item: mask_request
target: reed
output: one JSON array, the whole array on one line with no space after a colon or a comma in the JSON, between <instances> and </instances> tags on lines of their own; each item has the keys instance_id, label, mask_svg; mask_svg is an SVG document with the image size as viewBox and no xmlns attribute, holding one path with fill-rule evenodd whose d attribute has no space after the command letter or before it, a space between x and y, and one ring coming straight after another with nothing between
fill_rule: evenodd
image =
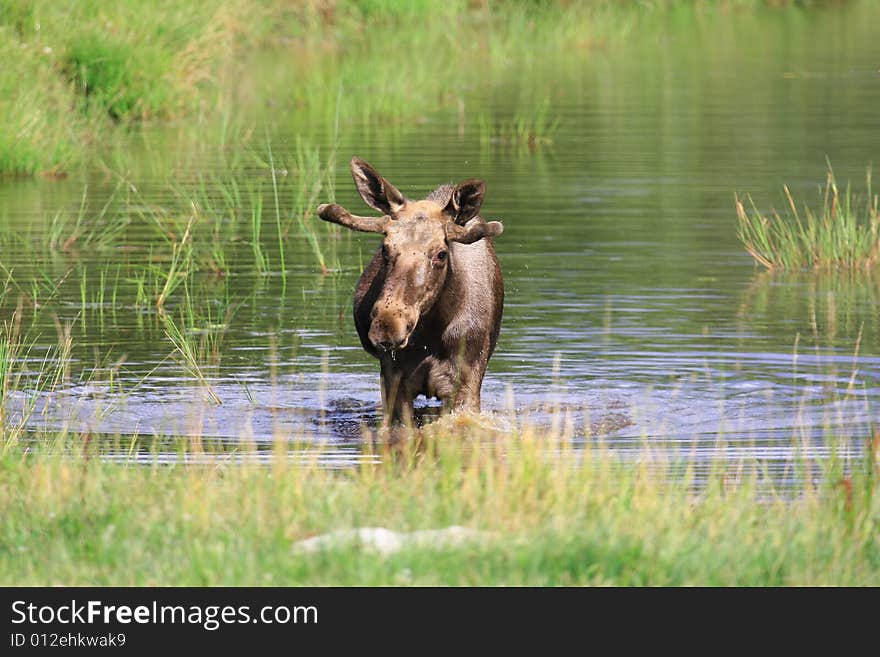
<instances>
[{"instance_id":1,"label":"reed","mask_svg":"<svg viewBox=\"0 0 880 657\"><path fill-rule=\"evenodd\" d=\"M204 359L205 355L204 342L201 346L194 340L194 331L183 328L171 315L165 314L163 318L164 328L166 336L174 347L175 352L189 375L198 381L214 404L221 405L222 401L211 384L209 378L204 369Z\"/></svg>"},{"instance_id":2,"label":"reed","mask_svg":"<svg viewBox=\"0 0 880 657\"><path fill-rule=\"evenodd\" d=\"M872 192L870 167L866 175L866 190L863 196L856 195L848 184L841 193L829 164L825 186L820 191L821 207L815 212L805 205L800 212L787 186L784 190L786 205L783 213L773 210L768 213L761 212L749 197L750 210L736 197L736 208L739 225L738 234L746 249L756 261L768 269L798 270L807 268L820 269L836 269L840 268L865 269L875 266L880 254L880 204L877 196Z\"/></svg>"}]
</instances>

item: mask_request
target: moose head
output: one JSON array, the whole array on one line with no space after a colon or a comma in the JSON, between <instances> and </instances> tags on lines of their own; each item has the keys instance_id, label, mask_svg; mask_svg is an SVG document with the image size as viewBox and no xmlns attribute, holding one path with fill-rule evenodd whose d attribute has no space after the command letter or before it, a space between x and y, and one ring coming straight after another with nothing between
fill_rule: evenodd
<instances>
[{"instance_id":1,"label":"moose head","mask_svg":"<svg viewBox=\"0 0 880 657\"><path fill-rule=\"evenodd\" d=\"M382 264L384 268L384 285L371 311L371 322L368 337L375 348L382 352L405 350L418 323L437 303L450 275L458 265L467 267L467 259L457 245L470 245L484 238L499 236L503 230L502 223L495 221L486 222L478 215L486 190L482 180L468 180L457 185L443 185L423 200L413 201L408 199L369 164L356 157L351 160L351 171L359 193L366 203L382 215L377 217L357 216L336 204L322 204L317 209L321 219L358 231L380 233L384 235L382 247ZM457 254L461 254L461 263L457 263Z\"/></svg>"}]
</instances>

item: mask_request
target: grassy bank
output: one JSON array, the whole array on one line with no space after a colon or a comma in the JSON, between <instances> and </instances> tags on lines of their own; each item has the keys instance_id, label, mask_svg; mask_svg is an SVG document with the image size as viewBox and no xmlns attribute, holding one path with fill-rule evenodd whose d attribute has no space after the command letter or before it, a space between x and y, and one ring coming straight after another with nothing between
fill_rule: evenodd
<instances>
[{"instance_id":1,"label":"grassy bank","mask_svg":"<svg viewBox=\"0 0 880 657\"><path fill-rule=\"evenodd\" d=\"M115 585L358 584L545 585L880 585L880 498L877 494L876 463L857 463L846 477L827 464L827 483L817 488L808 482L778 495L751 463L721 465L695 489L688 470L646 450L639 462L622 462L600 449L575 449L571 444L523 429L516 435L494 435L484 427L461 420L429 428L435 440L421 451L407 447L383 463L340 473L285 458L286 444L279 443L269 466L238 464L228 454L209 465L128 466L101 462L97 447L76 444L32 445L30 454L7 450L0 463L0 583L21 585L92 584ZM379 526L399 531L445 528L455 524L485 533L477 540L444 546L413 545L386 557L354 542L310 553L296 548L297 541L342 528Z\"/></svg>"},{"instance_id":2,"label":"grassy bank","mask_svg":"<svg viewBox=\"0 0 880 657\"><path fill-rule=\"evenodd\" d=\"M581 3L504 0L480 2L397 2L393 0L309 0L298 3L263 0L224 3L217 0L106 3L95 0L72 2L1 0L0 5L0 56L6 64L0 74L0 176L60 175L98 160L112 137L146 122L183 119L194 125L230 114L238 114L270 101L294 122L316 116L348 119L415 120L441 105L459 103L461 90L480 83L488 71L521 70L560 65L576 53L623 42L645 14L674 8L677 3L662 0L624 4L603 0ZM529 106L516 116L481 117L485 140L496 142L518 141L533 146L553 137L542 130L553 126L553 116ZM271 67L285 72L277 89L248 66L257 51L272 52ZM792 4L757 0L721 0L715 3L695 3L700 11ZM297 84L290 85L290 69L295 69ZM523 90L523 98L534 98L530 90Z\"/></svg>"},{"instance_id":3,"label":"grassy bank","mask_svg":"<svg viewBox=\"0 0 880 657\"><path fill-rule=\"evenodd\" d=\"M0 72L0 120L5 138L0 141L0 175L59 174L89 159L90 144L107 139L109 130L153 119L165 119L195 114L215 97L224 58L257 39L262 22L258 3L236 3L233 10L224 3L209 0L187 3L130 1L110 4L96 1L68 2L4 0L0 5L0 53L6 64Z\"/></svg>"},{"instance_id":4,"label":"grassy bank","mask_svg":"<svg viewBox=\"0 0 880 657\"><path fill-rule=\"evenodd\" d=\"M96 162L112 138L144 123L182 119L194 126L225 116L246 114L269 101L291 121L412 120L456 99L460 89L473 84L481 73L470 65L477 61L499 64L512 56L522 61L522 41L547 44L539 50L561 50L626 30L636 10L622 10L616 20L606 20L609 2L597 2L575 8L559 3L534 4L512 0L498 3L438 2L403 3L368 0L285 2L250 0L232 5L214 0L182 3L129 1L110 5L100 2L25 2L6 0L0 5L0 54L8 64L0 74L0 124L5 128L0 139L0 175L64 174L77 166ZM252 59L258 51L270 52L268 67ZM275 86L273 68L281 77ZM528 116L517 118L520 128Z\"/></svg>"}]
</instances>

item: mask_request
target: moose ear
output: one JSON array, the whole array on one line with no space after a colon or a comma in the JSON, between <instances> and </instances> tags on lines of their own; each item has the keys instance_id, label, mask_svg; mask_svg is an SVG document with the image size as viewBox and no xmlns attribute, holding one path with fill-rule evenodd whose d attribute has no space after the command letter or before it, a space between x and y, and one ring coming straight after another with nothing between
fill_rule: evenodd
<instances>
[{"instance_id":1,"label":"moose ear","mask_svg":"<svg viewBox=\"0 0 880 657\"><path fill-rule=\"evenodd\" d=\"M456 224L463 226L479 212L482 204L485 192L485 185L483 181L474 179L463 182L454 188L444 211Z\"/></svg>"},{"instance_id":2,"label":"moose ear","mask_svg":"<svg viewBox=\"0 0 880 657\"><path fill-rule=\"evenodd\" d=\"M351 169L355 184L363 200L371 207L385 215L393 214L405 204L405 199L401 192L379 174L370 164L354 156L351 161Z\"/></svg>"}]
</instances>

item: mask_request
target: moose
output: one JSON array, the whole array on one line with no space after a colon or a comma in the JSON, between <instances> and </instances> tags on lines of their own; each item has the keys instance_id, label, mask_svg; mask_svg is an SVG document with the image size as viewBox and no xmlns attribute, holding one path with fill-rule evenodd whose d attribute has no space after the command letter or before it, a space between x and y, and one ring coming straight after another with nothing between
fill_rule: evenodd
<instances>
[{"instance_id":1,"label":"moose","mask_svg":"<svg viewBox=\"0 0 880 657\"><path fill-rule=\"evenodd\" d=\"M357 231L383 234L383 242L361 275L354 294L354 323L364 349L380 361L381 394L385 426L412 422L414 400L420 394L441 399L445 410L479 412L481 387L489 359L495 348L502 318L504 291L501 271L492 240L504 231L499 221L486 221L478 215L485 195L485 182L474 179L440 186L422 200L411 201L366 162L354 156L350 168L358 191L367 205L382 214L378 217L356 216L338 204L322 204L317 208L320 219Z\"/></svg>"}]
</instances>

